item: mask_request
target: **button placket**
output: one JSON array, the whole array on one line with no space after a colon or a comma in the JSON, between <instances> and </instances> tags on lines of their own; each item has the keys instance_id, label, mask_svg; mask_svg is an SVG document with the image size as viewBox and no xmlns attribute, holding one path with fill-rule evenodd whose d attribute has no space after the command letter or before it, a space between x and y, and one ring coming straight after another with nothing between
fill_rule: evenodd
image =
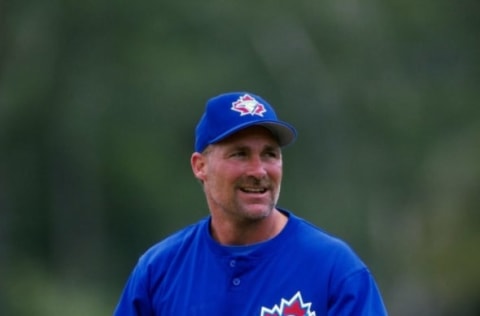
<instances>
[{"instance_id":1,"label":"button placket","mask_svg":"<svg viewBox=\"0 0 480 316\"><path fill-rule=\"evenodd\" d=\"M231 270L231 283L234 287L238 287L241 283L241 279L238 275L238 268L239 270L238 264L238 260L235 258L231 258L228 262L228 264Z\"/></svg>"}]
</instances>

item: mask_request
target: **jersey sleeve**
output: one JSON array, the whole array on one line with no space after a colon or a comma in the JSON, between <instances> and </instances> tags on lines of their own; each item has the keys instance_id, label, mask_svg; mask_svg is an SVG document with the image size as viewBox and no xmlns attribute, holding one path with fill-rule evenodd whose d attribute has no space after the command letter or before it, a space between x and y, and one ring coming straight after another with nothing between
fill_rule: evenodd
<instances>
[{"instance_id":1,"label":"jersey sleeve","mask_svg":"<svg viewBox=\"0 0 480 316\"><path fill-rule=\"evenodd\" d=\"M124 288L113 315L116 316L149 316L154 315L149 296L148 288L146 282L146 270L141 267L138 263L132 272Z\"/></svg>"},{"instance_id":2,"label":"jersey sleeve","mask_svg":"<svg viewBox=\"0 0 480 316\"><path fill-rule=\"evenodd\" d=\"M364 268L353 273L341 281L334 290L329 300L328 316L345 316L349 315L364 316L370 315L381 316L388 315L386 310L378 288L371 274L368 269Z\"/></svg>"}]
</instances>

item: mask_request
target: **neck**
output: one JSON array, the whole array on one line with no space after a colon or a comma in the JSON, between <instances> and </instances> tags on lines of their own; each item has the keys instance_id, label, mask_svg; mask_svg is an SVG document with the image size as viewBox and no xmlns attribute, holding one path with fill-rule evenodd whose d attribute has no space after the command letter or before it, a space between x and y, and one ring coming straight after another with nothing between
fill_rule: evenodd
<instances>
[{"instance_id":1,"label":"neck","mask_svg":"<svg viewBox=\"0 0 480 316\"><path fill-rule=\"evenodd\" d=\"M226 245L247 245L257 243L271 239L280 233L285 226L288 220L287 216L275 209L270 215L262 219L238 222L239 221L223 221L213 216L212 217L211 231L213 238L221 244Z\"/></svg>"}]
</instances>

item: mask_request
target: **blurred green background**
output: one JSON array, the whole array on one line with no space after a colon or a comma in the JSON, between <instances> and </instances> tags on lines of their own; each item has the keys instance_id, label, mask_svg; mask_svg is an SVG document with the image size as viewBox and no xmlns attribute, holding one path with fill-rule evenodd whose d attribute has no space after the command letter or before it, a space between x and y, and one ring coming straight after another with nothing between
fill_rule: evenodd
<instances>
[{"instance_id":1,"label":"blurred green background","mask_svg":"<svg viewBox=\"0 0 480 316\"><path fill-rule=\"evenodd\" d=\"M276 107L279 116L299 128L298 143L284 150L284 180L280 204L349 242L375 274L391 315L480 315L480 105L480 35L480 1L332 1L208 1L0 0L0 315L111 315L125 282L139 255L155 242L207 214L203 194L190 169L194 127L209 97L229 90L247 90L261 95Z\"/></svg>"}]
</instances>

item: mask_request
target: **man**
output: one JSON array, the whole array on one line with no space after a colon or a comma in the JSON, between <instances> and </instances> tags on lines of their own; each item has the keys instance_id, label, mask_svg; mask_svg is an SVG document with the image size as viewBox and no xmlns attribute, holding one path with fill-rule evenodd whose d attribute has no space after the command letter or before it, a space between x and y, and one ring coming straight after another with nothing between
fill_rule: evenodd
<instances>
[{"instance_id":1,"label":"man","mask_svg":"<svg viewBox=\"0 0 480 316\"><path fill-rule=\"evenodd\" d=\"M374 280L366 266L346 244L290 212L276 206L279 197L282 177L282 147L292 143L298 136L294 127L278 119L272 107L261 97L246 92L221 94L210 99L196 129L195 150L191 157L191 165L194 175L202 185L210 213L208 217L174 234L150 248L140 259L130 277L115 311L115 315L177 315L254 316L387 315L386 311Z\"/></svg>"}]
</instances>

